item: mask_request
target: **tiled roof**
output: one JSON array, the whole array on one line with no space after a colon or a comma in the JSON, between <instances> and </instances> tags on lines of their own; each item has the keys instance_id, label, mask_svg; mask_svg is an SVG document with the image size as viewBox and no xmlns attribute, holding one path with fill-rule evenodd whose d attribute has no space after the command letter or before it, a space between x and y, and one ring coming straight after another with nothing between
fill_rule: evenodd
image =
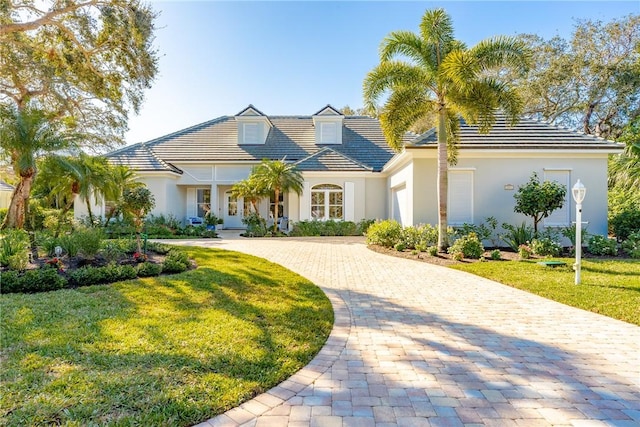
<instances>
[{"instance_id":1,"label":"tiled roof","mask_svg":"<svg viewBox=\"0 0 640 427\"><path fill-rule=\"evenodd\" d=\"M371 171L372 168L364 165L326 146L319 151L296 163L297 167L302 171Z\"/></svg>"},{"instance_id":2,"label":"tiled roof","mask_svg":"<svg viewBox=\"0 0 640 427\"><path fill-rule=\"evenodd\" d=\"M15 188L15 187L1 180L0 181L0 191L9 191L13 192Z\"/></svg>"},{"instance_id":3,"label":"tiled roof","mask_svg":"<svg viewBox=\"0 0 640 427\"><path fill-rule=\"evenodd\" d=\"M620 144L597 137L562 128L546 123L523 117L514 127L509 126L503 115L499 117L489 133L480 134L477 126L472 126L461 120L460 133L460 148L511 149L515 148L524 149L604 149L619 148ZM431 130L413 139L406 147L435 147L437 140L437 133Z\"/></svg>"},{"instance_id":4,"label":"tiled roof","mask_svg":"<svg viewBox=\"0 0 640 427\"><path fill-rule=\"evenodd\" d=\"M126 164L138 170L168 170L173 167L172 163L196 161L213 162L220 161L255 162L264 159L276 160L285 158L290 162L297 162L312 156L328 146L316 144L312 116L268 116L273 125L269 130L265 143L253 145L238 145L238 126L234 117L225 116L142 144L133 145L106 155L115 162ZM330 145L335 154L326 153L319 159L313 162L320 168L312 170L344 170L333 167L345 167L348 162L352 171L355 164L362 170L380 171L394 153L388 146L376 119L362 116L346 116L344 119L342 144ZM307 163L306 170L311 170L311 163ZM338 160L341 155L344 159Z\"/></svg>"}]
</instances>

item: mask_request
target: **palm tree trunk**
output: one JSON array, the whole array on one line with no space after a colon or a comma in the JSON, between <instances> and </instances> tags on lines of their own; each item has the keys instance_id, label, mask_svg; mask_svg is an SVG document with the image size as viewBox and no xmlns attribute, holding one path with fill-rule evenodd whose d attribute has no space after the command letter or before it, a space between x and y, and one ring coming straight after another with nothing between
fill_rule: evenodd
<instances>
[{"instance_id":1,"label":"palm tree trunk","mask_svg":"<svg viewBox=\"0 0 640 427\"><path fill-rule=\"evenodd\" d=\"M274 190L275 203L274 204L274 215L273 234L277 233L278 223L277 224L279 205L279 188L276 187Z\"/></svg>"},{"instance_id":2,"label":"palm tree trunk","mask_svg":"<svg viewBox=\"0 0 640 427\"><path fill-rule=\"evenodd\" d=\"M23 229L25 220L26 207L28 203L31 188L35 173L33 169L33 173L23 174L20 177L20 181L14 190L5 220L0 228L4 229L9 228L14 228Z\"/></svg>"},{"instance_id":3,"label":"palm tree trunk","mask_svg":"<svg viewBox=\"0 0 640 427\"><path fill-rule=\"evenodd\" d=\"M86 198L85 201L87 208L89 219L91 225L92 227L94 222L93 219L93 214L92 214L90 198Z\"/></svg>"},{"instance_id":4,"label":"palm tree trunk","mask_svg":"<svg viewBox=\"0 0 640 427\"><path fill-rule=\"evenodd\" d=\"M441 252L445 251L448 246L447 231L447 207L448 185L447 141L447 134L446 127L447 113L445 107L441 105L438 115L438 143L437 147L438 159L437 158L438 168L437 178L438 184L438 190L437 194L438 202L438 250Z\"/></svg>"}]
</instances>

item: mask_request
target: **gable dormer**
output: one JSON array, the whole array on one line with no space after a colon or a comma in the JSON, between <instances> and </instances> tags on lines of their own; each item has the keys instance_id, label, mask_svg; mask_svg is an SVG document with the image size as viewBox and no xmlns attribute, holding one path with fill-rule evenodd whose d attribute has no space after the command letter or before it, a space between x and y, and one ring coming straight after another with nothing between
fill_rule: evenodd
<instances>
[{"instance_id":1,"label":"gable dormer","mask_svg":"<svg viewBox=\"0 0 640 427\"><path fill-rule=\"evenodd\" d=\"M315 138L316 144L342 144L342 130L344 115L340 112L331 106L328 105L312 116L315 129Z\"/></svg>"},{"instance_id":2,"label":"gable dormer","mask_svg":"<svg viewBox=\"0 0 640 427\"><path fill-rule=\"evenodd\" d=\"M235 117L237 123L238 143L240 145L257 145L265 143L269 130L272 125L268 117L252 105L249 106L237 114Z\"/></svg>"}]
</instances>

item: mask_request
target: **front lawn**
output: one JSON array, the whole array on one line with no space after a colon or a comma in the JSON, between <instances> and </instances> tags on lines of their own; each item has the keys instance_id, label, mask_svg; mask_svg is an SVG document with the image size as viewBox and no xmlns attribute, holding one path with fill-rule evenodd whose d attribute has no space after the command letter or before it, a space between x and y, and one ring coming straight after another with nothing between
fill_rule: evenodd
<instances>
[{"instance_id":1,"label":"front lawn","mask_svg":"<svg viewBox=\"0 0 640 427\"><path fill-rule=\"evenodd\" d=\"M239 253L204 248L184 248L198 265L198 269L179 274L37 294L9 294L0 296L0 364L0 425L193 425L223 412L281 382L310 361L323 345L332 328L333 314L329 301L319 288L300 276L267 261Z\"/></svg>"},{"instance_id":2,"label":"front lawn","mask_svg":"<svg viewBox=\"0 0 640 427\"><path fill-rule=\"evenodd\" d=\"M554 268L541 266L536 263L542 259L522 261L497 261L453 264L448 267L465 271L575 307L598 313L630 323L640 325L640 262L636 260L603 260L585 259L582 263L581 285L574 285L575 274L571 267L575 260L571 258L560 259L567 263L567 267Z\"/></svg>"}]
</instances>

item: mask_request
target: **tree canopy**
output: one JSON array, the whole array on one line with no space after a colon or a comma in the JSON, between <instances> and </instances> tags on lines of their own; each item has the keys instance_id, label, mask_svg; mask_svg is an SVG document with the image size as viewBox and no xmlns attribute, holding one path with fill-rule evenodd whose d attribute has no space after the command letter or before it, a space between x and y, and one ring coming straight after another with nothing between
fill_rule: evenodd
<instances>
[{"instance_id":1,"label":"tree canopy","mask_svg":"<svg viewBox=\"0 0 640 427\"><path fill-rule=\"evenodd\" d=\"M534 230L537 237L539 222L550 215L555 210L562 208L565 200L567 190L565 186L554 181L545 181L541 183L536 173L533 173L528 183L519 187L517 191L514 195L516 202L514 209L515 213L521 213L532 218L534 223Z\"/></svg>"}]
</instances>

